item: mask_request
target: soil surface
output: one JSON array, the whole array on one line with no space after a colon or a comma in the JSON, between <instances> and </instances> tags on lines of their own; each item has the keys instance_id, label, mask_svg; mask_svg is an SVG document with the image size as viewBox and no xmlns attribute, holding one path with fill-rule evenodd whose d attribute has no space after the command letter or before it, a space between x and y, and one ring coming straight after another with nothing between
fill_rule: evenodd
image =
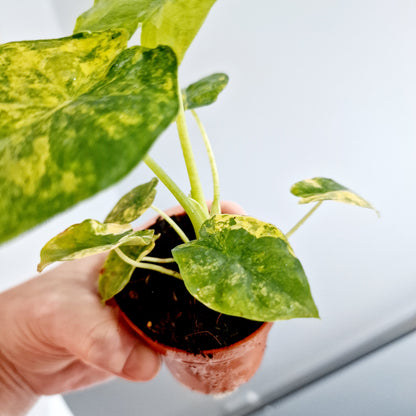
<instances>
[{"instance_id":1,"label":"soil surface","mask_svg":"<svg viewBox=\"0 0 416 416\"><path fill-rule=\"evenodd\" d=\"M173 277L148 270L136 269L129 284L116 297L116 301L133 323L140 328L153 339L163 344L186 350L195 354L233 344L244 338L260 327L262 323L222 314L213 311L194 299L186 289L182 281ZM178 236L165 220L159 219L153 227L156 234L162 234L150 256L164 258L172 257L171 252L172 248L182 243ZM172 217L185 232L190 239L195 238L192 226L187 216ZM176 263L163 265L178 270Z\"/></svg>"}]
</instances>

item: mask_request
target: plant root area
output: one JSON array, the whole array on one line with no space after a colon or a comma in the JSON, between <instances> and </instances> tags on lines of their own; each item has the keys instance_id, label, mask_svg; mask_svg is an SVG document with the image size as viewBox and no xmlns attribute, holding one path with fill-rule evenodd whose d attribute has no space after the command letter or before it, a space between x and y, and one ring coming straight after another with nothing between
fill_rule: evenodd
<instances>
[{"instance_id":1,"label":"plant root area","mask_svg":"<svg viewBox=\"0 0 416 416\"><path fill-rule=\"evenodd\" d=\"M236 343L249 335L260 327L263 323L218 313L208 308L191 296L180 279L149 270L141 269L136 269L133 274L131 280L123 290L115 297L118 304L131 321L152 339L162 344L185 350L194 354L199 354L209 350L221 348ZM171 248L183 243L175 232L165 220L160 218L151 228L160 236L150 256L164 258L171 257ZM192 240L195 236L191 223L186 215L172 217ZM176 263L163 266L178 271Z\"/></svg>"}]
</instances>

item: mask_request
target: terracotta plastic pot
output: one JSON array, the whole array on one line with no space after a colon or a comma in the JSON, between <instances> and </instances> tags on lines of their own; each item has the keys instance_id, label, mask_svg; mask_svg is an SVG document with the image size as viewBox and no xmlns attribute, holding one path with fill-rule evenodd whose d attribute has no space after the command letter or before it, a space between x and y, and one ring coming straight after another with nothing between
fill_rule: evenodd
<instances>
[{"instance_id":1,"label":"terracotta plastic pot","mask_svg":"<svg viewBox=\"0 0 416 416\"><path fill-rule=\"evenodd\" d=\"M181 383L193 390L208 394L221 394L233 391L252 377L261 363L265 348L268 334L273 323L268 322L264 323L255 331L244 339L234 344L221 348L204 351L199 354L193 354L155 341L148 336L128 318L126 314L121 310L121 315L132 329L152 348L163 356L163 360L174 377ZM231 202L222 202L222 212L240 214L244 213L241 207ZM176 207L166 211L169 216L181 214L184 210L180 207ZM155 223L156 218L147 223L141 228L147 228Z\"/></svg>"},{"instance_id":2,"label":"terracotta plastic pot","mask_svg":"<svg viewBox=\"0 0 416 416\"><path fill-rule=\"evenodd\" d=\"M177 380L184 385L193 390L208 394L221 394L231 392L250 379L256 372L262 360L268 335L273 323L269 322L263 324L248 337L232 345L222 348L204 351L199 354L194 354L159 343L151 339L139 328L121 311L121 315L135 332L151 347L163 356L163 361Z\"/></svg>"}]
</instances>

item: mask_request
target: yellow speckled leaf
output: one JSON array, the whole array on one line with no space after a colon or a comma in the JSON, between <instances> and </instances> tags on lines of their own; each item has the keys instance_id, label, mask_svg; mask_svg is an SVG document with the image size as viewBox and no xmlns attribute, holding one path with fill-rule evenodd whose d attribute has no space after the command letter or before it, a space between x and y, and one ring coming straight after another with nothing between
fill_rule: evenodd
<instances>
[{"instance_id":1,"label":"yellow speckled leaf","mask_svg":"<svg viewBox=\"0 0 416 416\"><path fill-rule=\"evenodd\" d=\"M131 37L140 24L151 16L153 13L170 0L95 0L92 7L78 17L74 31L74 33L85 31L100 31L110 29L116 29L123 28L127 30Z\"/></svg>"},{"instance_id":2,"label":"yellow speckled leaf","mask_svg":"<svg viewBox=\"0 0 416 416\"><path fill-rule=\"evenodd\" d=\"M177 83L177 62L174 54L167 46L151 50L139 47L124 50L127 39L125 31L111 31L101 33L81 34L66 38L49 40L20 42L0 45L0 196L0 242L15 236L63 210L114 183L130 171L147 152L154 141L175 117L178 110Z\"/></svg>"},{"instance_id":3,"label":"yellow speckled leaf","mask_svg":"<svg viewBox=\"0 0 416 416\"><path fill-rule=\"evenodd\" d=\"M132 274L135 269L135 267L123 261L115 251L111 251L108 256L99 275L98 287L101 298L104 302L112 298L123 289L130 280ZM122 251L130 258L138 262L153 250L155 244L153 240L149 245L135 246L123 246Z\"/></svg>"},{"instance_id":4,"label":"yellow speckled leaf","mask_svg":"<svg viewBox=\"0 0 416 416\"><path fill-rule=\"evenodd\" d=\"M112 210L105 219L105 223L114 223L127 224L133 222L145 212L152 204L156 194L156 190L155 188L158 182L157 178L153 178L152 180L145 184L136 187L130 191L120 199Z\"/></svg>"},{"instance_id":5,"label":"yellow speckled leaf","mask_svg":"<svg viewBox=\"0 0 416 416\"><path fill-rule=\"evenodd\" d=\"M356 193L331 179L322 177L317 177L315 178L309 179L297 182L291 188L291 193L301 198L300 199L299 203L303 204L313 202L318 202L328 200L332 200L354 205L375 210L378 214L378 212L371 204Z\"/></svg>"},{"instance_id":6,"label":"yellow speckled leaf","mask_svg":"<svg viewBox=\"0 0 416 416\"><path fill-rule=\"evenodd\" d=\"M216 101L219 94L220 94L227 84L229 79L227 75L223 73L216 73L203 78L192 84L182 91L184 108L188 110L209 105Z\"/></svg>"},{"instance_id":7,"label":"yellow speckled leaf","mask_svg":"<svg viewBox=\"0 0 416 416\"><path fill-rule=\"evenodd\" d=\"M141 45L146 47L153 48L159 45L166 45L172 48L181 62L186 51L195 37L216 0L96 0L91 8L78 17L74 32L87 31L98 31L123 28L132 36L138 27L142 26L141 37Z\"/></svg>"},{"instance_id":8,"label":"yellow speckled leaf","mask_svg":"<svg viewBox=\"0 0 416 416\"><path fill-rule=\"evenodd\" d=\"M270 321L303 317L319 317L318 312L312 297L307 279L301 264L294 254L284 234L274 226L250 217L223 214L213 216L202 225L199 239L176 247L172 253L179 266L181 275L187 288L192 295L208 307L222 313L260 321Z\"/></svg>"},{"instance_id":9,"label":"yellow speckled leaf","mask_svg":"<svg viewBox=\"0 0 416 416\"><path fill-rule=\"evenodd\" d=\"M154 47L158 45L168 45L175 51L179 62L181 62L188 48L201 27L211 8L214 4L216 0L170 0L147 20L143 24L141 35L141 45L149 47Z\"/></svg>"},{"instance_id":10,"label":"yellow speckled leaf","mask_svg":"<svg viewBox=\"0 0 416 416\"><path fill-rule=\"evenodd\" d=\"M77 259L108 251L122 245L127 245L144 247L153 246L154 236L153 230L133 231L130 225L112 224L104 224L94 220L88 219L79 224L75 224L53 238L45 244L41 251L41 260L38 266L38 271L42 270L48 265L57 261L65 261Z\"/></svg>"}]
</instances>

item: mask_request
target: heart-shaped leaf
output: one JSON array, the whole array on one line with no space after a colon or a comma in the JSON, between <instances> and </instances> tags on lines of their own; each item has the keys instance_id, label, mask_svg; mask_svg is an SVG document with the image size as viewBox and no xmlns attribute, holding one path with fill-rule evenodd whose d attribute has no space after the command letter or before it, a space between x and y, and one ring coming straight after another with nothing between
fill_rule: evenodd
<instances>
[{"instance_id":1,"label":"heart-shaped leaf","mask_svg":"<svg viewBox=\"0 0 416 416\"><path fill-rule=\"evenodd\" d=\"M109 300L122 290L130 280L130 279L135 267L123 261L115 251L110 251L110 252L99 275L98 289L103 302ZM122 250L124 254L138 262L153 250L155 244L153 240L150 244L139 246L123 246Z\"/></svg>"},{"instance_id":2,"label":"heart-shaped leaf","mask_svg":"<svg viewBox=\"0 0 416 416\"><path fill-rule=\"evenodd\" d=\"M149 18L149 17L169 0L95 0L93 6L88 10L79 16L74 29L74 33L85 31L89 31L96 32L111 29L126 29L130 36L132 36L140 24Z\"/></svg>"},{"instance_id":3,"label":"heart-shaped leaf","mask_svg":"<svg viewBox=\"0 0 416 416\"><path fill-rule=\"evenodd\" d=\"M313 202L318 202L328 200L332 200L354 205L375 210L378 213L371 204L356 193L331 179L320 177L309 179L297 182L291 188L291 193L301 198L299 203L302 204Z\"/></svg>"},{"instance_id":4,"label":"heart-shaped leaf","mask_svg":"<svg viewBox=\"0 0 416 416\"><path fill-rule=\"evenodd\" d=\"M151 50L139 47L130 48L120 53L109 68L110 61L125 45L126 37L119 32L111 31L97 34L80 34L72 37L54 40L13 43L0 46L0 196L0 242L5 241L116 182L136 166L162 131L175 119L178 110L177 79L177 60L170 47L161 47Z\"/></svg>"},{"instance_id":5,"label":"heart-shaped leaf","mask_svg":"<svg viewBox=\"0 0 416 416\"><path fill-rule=\"evenodd\" d=\"M143 23L141 35L141 45L152 48L158 45L168 45L173 49L177 56L179 64L183 59L185 53L204 22L211 8L214 4L216 0L169 0L161 7L148 19Z\"/></svg>"},{"instance_id":6,"label":"heart-shaped leaf","mask_svg":"<svg viewBox=\"0 0 416 416\"><path fill-rule=\"evenodd\" d=\"M270 321L300 317L318 317L318 312L311 295L309 285L303 269L299 261L295 256L284 234L274 226L250 217L223 214L213 216L202 225L199 239L176 247L172 252L175 259L179 266L181 275L188 290L196 298L210 308L223 313L260 321Z\"/></svg>"},{"instance_id":7,"label":"heart-shaped leaf","mask_svg":"<svg viewBox=\"0 0 416 416\"><path fill-rule=\"evenodd\" d=\"M192 109L209 105L216 101L219 94L220 94L227 84L229 79L227 75L223 73L215 73L200 80L190 85L184 90L182 91L184 108L187 109Z\"/></svg>"},{"instance_id":8,"label":"heart-shaped leaf","mask_svg":"<svg viewBox=\"0 0 416 416\"><path fill-rule=\"evenodd\" d=\"M104 223L112 223L127 224L133 222L143 214L152 204L156 194L156 190L155 188L158 182L157 178L153 178L150 182L139 186L135 188L122 197L110 213L106 218Z\"/></svg>"},{"instance_id":9,"label":"heart-shaped leaf","mask_svg":"<svg viewBox=\"0 0 416 416\"><path fill-rule=\"evenodd\" d=\"M42 271L47 265L57 261L64 261L77 259L108 251L122 245L131 245L143 247L147 247L151 245L155 239L153 230L133 231L130 225L114 224L104 224L94 220L88 219L79 224L75 224L53 238L45 244L41 251L41 260L38 266L38 271Z\"/></svg>"}]
</instances>

